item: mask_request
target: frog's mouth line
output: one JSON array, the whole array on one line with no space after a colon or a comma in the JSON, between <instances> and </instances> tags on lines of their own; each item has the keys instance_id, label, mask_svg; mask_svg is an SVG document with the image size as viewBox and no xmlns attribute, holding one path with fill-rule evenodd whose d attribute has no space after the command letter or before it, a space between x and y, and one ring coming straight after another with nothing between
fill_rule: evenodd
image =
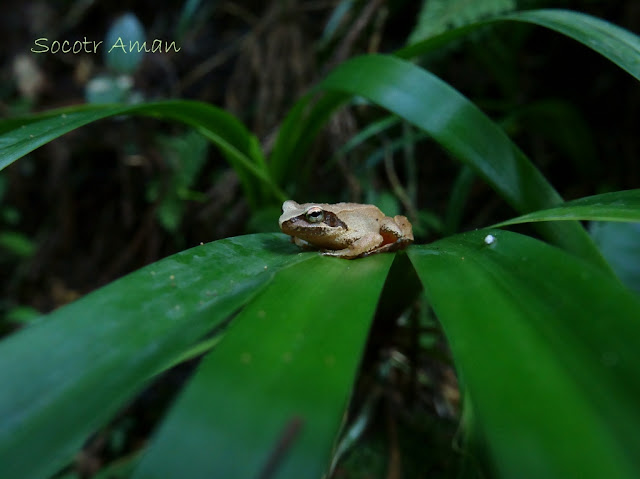
<instances>
[{"instance_id":1,"label":"frog's mouth line","mask_svg":"<svg viewBox=\"0 0 640 479\"><path fill-rule=\"evenodd\" d=\"M289 228L285 233L289 234L302 239L307 238L320 238L327 235L327 231L328 227L325 225L310 225L306 222L304 230L297 231L295 227ZM336 231L340 227L335 227ZM295 224L293 221L290 226ZM330 243L333 240L329 239ZM331 238L331 236L328 237Z\"/></svg>"},{"instance_id":2,"label":"frog's mouth line","mask_svg":"<svg viewBox=\"0 0 640 479\"><path fill-rule=\"evenodd\" d=\"M303 215L292 218L284 223L293 226L297 225L304 226L309 231L316 230L320 232L321 227L341 228L346 231L349 229L346 224L342 221L333 213L324 210L324 218L322 222L314 223L310 223Z\"/></svg>"}]
</instances>

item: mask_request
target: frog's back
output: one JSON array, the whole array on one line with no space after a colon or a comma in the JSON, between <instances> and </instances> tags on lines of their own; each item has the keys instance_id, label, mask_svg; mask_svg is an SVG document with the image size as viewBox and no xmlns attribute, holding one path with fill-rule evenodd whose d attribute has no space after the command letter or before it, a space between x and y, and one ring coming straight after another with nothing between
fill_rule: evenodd
<instances>
[{"instance_id":1,"label":"frog's back","mask_svg":"<svg viewBox=\"0 0 640 479\"><path fill-rule=\"evenodd\" d=\"M372 211L380 211L375 205L345 202L330 204L317 204L325 210L337 214L345 212L361 212L369 210Z\"/></svg>"},{"instance_id":2,"label":"frog's back","mask_svg":"<svg viewBox=\"0 0 640 479\"><path fill-rule=\"evenodd\" d=\"M360 234L364 234L368 232L378 232L382 221L386 217L376 206L354 203L340 203L333 205L336 210L327 210L336 214L343 222L347 224L349 230L356 230Z\"/></svg>"}]
</instances>

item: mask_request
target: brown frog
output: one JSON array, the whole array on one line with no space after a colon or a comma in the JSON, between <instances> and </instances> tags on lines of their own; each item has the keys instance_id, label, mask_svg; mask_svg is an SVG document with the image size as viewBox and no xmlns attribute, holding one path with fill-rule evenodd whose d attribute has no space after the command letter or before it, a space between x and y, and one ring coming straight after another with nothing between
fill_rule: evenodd
<instances>
[{"instance_id":1,"label":"brown frog","mask_svg":"<svg viewBox=\"0 0 640 479\"><path fill-rule=\"evenodd\" d=\"M323 254L348 259L352 259L378 253L403 249L413 242L412 225L405 216L398 215L392 218L385 215L374 205L351 203L340 203L334 204L312 203L299 204L289 199L282 206L283 212L279 219L279 226L284 233L291 236L294 243L304 248L316 248L321 250Z\"/></svg>"}]
</instances>

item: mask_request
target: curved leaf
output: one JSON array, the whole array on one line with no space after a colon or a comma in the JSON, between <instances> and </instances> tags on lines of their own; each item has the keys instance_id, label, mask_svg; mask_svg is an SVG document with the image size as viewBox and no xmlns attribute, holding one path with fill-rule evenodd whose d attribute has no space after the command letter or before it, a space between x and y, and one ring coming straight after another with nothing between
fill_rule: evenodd
<instances>
[{"instance_id":1,"label":"curved leaf","mask_svg":"<svg viewBox=\"0 0 640 479\"><path fill-rule=\"evenodd\" d=\"M0 122L0 170L26 154L56 138L75 129L98 120L119 115L133 114L178 121L194 127L220 149L239 176L251 203L255 205L258 200L256 193L261 187L266 186L282 201L286 198L270 178L256 138L232 115L223 110L207 104L187 100L183 101L170 101L133 105L87 105L57 110L21 119L13 119Z\"/></svg>"},{"instance_id":2,"label":"curved leaf","mask_svg":"<svg viewBox=\"0 0 640 479\"><path fill-rule=\"evenodd\" d=\"M640 435L640 411L637 406L640 387L640 301L619 283L591 265L535 239L506 231L484 230L453 237L429 245L413 247L408 252L449 341L457 367L474 409L474 422L486 439L491 458L501 477L544 478L634 478L640 473ZM493 234L493 241L487 242L487 233Z\"/></svg>"},{"instance_id":3,"label":"curved leaf","mask_svg":"<svg viewBox=\"0 0 640 479\"><path fill-rule=\"evenodd\" d=\"M494 227L500 227L514 224L545 221L586 220L617 221L640 222L640 189L619 191L586 197L564 203L563 205L552 208L537 211L496 224Z\"/></svg>"},{"instance_id":4,"label":"curved leaf","mask_svg":"<svg viewBox=\"0 0 640 479\"><path fill-rule=\"evenodd\" d=\"M394 113L426 132L461 161L467 164L500 194L517 211L526 212L552 206L562 201L559 195L536 168L507 136L503 130L486 116L471 102L450 86L433 75L409 62L390 56L370 55L355 58L341 65L327 76L319 85L320 89L362 96ZM604 269L608 267L586 233L578 223L541 224L541 231L555 243L599 265Z\"/></svg>"},{"instance_id":5,"label":"curved leaf","mask_svg":"<svg viewBox=\"0 0 640 479\"><path fill-rule=\"evenodd\" d=\"M582 43L607 58L640 81L640 37L622 28L608 22L583 13L558 9L542 9L518 12L493 18L455 29L397 51L396 55L402 58L410 58L430 52L453 40L485 26L506 21L514 21L535 24L549 28L572 38Z\"/></svg>"},{"instance_id":6,"label":"curved leaf","mask_svg":"<svg viewBox=\"0 0 640 479\"><path fill-rule=\"evenodd\" d=\"M310 254L306 261L279 272L268 288L239 314L218 346L207 357L160 429L134 478L139 479L175 477L203 478L320 478L327 470L333 445L340 427L378 298L394 255L378 255L352 262Z\"/></svg>"},{"instance_id":7,"label":"curved leaf","mask_svg":"<svg viewBox=\"0 0 640 479\"><path fill-rule=\"evenodd\" d=\"M226 239L190 249L143 268L52 313L0 343L0 478L38 479L48 476L70 459L86 438L144 386L151 376L161 371L197 340L257 294L268 283L279 268L300 261L299 255L284 254L297 250L280 234L263 234Z\"/></svg>"},{"instance_id":8,"label":"curved leaf","mask_svg":"<svg viewBox=\"0 0 640 479\"><path fill-rule=\"evenodd\" d=\"M604 56L640 81L640 37L631 32L609 22L583 13L566 10L543 9L519 12L498 17L497 21L504 20L524 22L540 25L556 31L572 38L580 42Z\"/></svg>"}]
</instances>

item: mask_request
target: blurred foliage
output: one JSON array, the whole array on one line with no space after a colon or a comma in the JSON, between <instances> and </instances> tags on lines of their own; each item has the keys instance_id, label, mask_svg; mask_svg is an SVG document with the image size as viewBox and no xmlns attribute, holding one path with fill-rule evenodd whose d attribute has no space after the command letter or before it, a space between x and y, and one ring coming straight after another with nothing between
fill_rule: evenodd
<instances>
[{"instance_id":1,"label":"blurred foliage","mask_svg":"<svg viewBox=\"0 0 640 479\"><path fill-rule=\"evenodd\" d=\"M448 29L460 27L497 14L515 11L517 2L513 0L477 0L473 1L465 0L423 0L423 5L415 28L409 37L408 44L416 43L442 33Z\"/></svg>"},{"instance_id":2,"label":"blurred foliage","mask_svg":"<svg viewBox=\"0 0 640 479\"><path fill-rule=\"evenodd\" d=\"M105 64L107 67L119 73L132 74L139 66L145 54L151 52L152 48L152 41L150 40L148 45L143 25L135 15L131 13L126 13L119 17L114 21L105 35L103 52Z\"/></svg>"},{"instance_id":3,"label":"blurred foliage","mask_svg":"<svg viewBox=\"0 0 640 479\"><path fill-rule=\"evenodd\" d=\"M149 184L147 192L147 196L150 202L158 201L157 218L162 225L168 232L175 234L179 233L179 229L187 201L206 201L206 195L190 189L200 173L205 164L208 143L204 137L195 131L190 131L179 137L158 137L158 145L168 169L167 176L162 183L157 181Z\"/></svg>"}]
</instances>

